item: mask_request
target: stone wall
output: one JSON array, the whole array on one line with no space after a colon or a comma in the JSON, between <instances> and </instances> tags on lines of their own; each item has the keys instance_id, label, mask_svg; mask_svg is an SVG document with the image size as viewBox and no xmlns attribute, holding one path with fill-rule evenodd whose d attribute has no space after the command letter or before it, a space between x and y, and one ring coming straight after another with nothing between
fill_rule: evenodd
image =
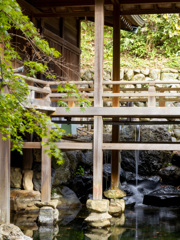
<instances>
[{"instance_id":1,"label":"stone wall","mask_svg":"<svg viewBox=\"0 0 180 240\"><path fill-rule=\"evenodd\" d=\"M139 69L141 68L135 69L129 69L121 68L120 71L120 80L135 81L140 81L159 80L165 81L174 80L180 80L180 68L179 70L171 68L155 69L145 68ZM81 73L81 79L85 81L95 80L94 79L94 71L92 70L82 70ZM112 72L109 70L104 70L104 80L112 80Z\"/></svg>"}]
</instances>

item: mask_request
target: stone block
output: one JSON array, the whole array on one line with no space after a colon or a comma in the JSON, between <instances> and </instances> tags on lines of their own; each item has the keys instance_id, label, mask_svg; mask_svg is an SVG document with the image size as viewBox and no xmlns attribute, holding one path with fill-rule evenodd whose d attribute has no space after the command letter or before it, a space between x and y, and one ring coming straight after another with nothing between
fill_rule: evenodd
<instances>
[{"instance_id":1,"label":"stone block","mask_svg":"<svg viewBox=\"0 0 180 240\"><path fill-rule=\"evenodd\" d=\"M136 74L133 78L132 80L135 81L145 81L145 75L143 74Z\"/></svg>"},{"instance_id":2,"label":"stone block","mask_svg":"<svg viewBox=\"0 0 180 240\"><path fill-rule=\"evenodd\" d=\"M179 76L178 73L162 73L161 76L161 80L163 81L167 81L176 80L178 77Z\"/></svg>"},{"instance_id":3,"label":"stone block","mask_svg":"<svg viewBox=\"0 0 180 240\"><path fill-rule=\"evenodd\" d=\"M133 76L134 76L134 72L133 69L129 69L125 72L124 77L125 80L130 80L128 81L132 80Z\"/></svg>"},{"instance_id":4,"label":"stone block","mask_svg":"<svg viewBox=\"0 0 180 240\"><path fill-rule=\"evenodd\" d=\"M148 76L150 71L148 68L144 68L146 69L141 69L141 73L146 76Z\"/></svg>"},{"instance_id":5,"label":"stone block","mask_svg":"<svg viewBox=\"0 0 180 240\"><path fill-rule=\"evenodd\" d=\"M159 80L160 78L160 69L154 69L150 70L150 72L149 77L153 79L154 80Z\"/></svg>"},{"instance_id":6,"label":"stone block","mask_svg":"<svg viewBox=\"0 0 180 240\"><path fill-rule=\"evenodd\" d=\"M52 207L42 207L40 210L39 214L38 221L41 225L53 225L54 221L54 212Z\"/></svg>"},{"instance_id":7,"label":"stone block","mask_svg":"<svg viewBox=\"0 0 180 240\"><path fill-rule=\"evenodd\" d=\"M94 200L88 199L86 203L86 206L89 210L101 213L106 212L108 211L109 207L109 200L104 199L100 200Z\"/></svg>"},{"instance_id":8,"label":"stone block","mask_svg":"<svg viewBox=\"0 0 180 240\"><path fill-rule=\"evenodd\" d=\"M106 212L107 213L99 213L94 212L90 213L90 214L85 220L85 221L90 222L95 222L107 220L112 218L112 216Z\"/></svg>"},{"instance_id":9,"label":"stone block","mask_svg":"<svg viewBox=\"0 0 180 240\"><path fill-rule=\"evenodd\" d=\"M104 192L105 197L111 199L122 198L126 196L126 193L122 190L118 189L116 190L112 190L110 189Z\"/></svg>"},{"instance_id":10,"label":"stone block","mask_svg":"<svg viewBox=\"0 0 180 240\"><path fill-rule=\"evenodd\" d=\"M33 189L33 184L32 180L33 176L33 171L31 170L24 170L23 173L24 174L23 177L23 186L24 190L32 191Z\"/></svg>"},{"instance_id":11,"label":"stone block","mask_svg":"<svg viewBox=\"0 0 180 240\"><path fill-rule=\"evenodd\" d=\"M28 211L29 208L34 211L35 210L37 210L37 207L34 206L34 203L38 201L40 201L40 192L36 191L18 190L12 190L10 195L11 203L11 210L17 211L26 210Z\"/></svg>"},{"instance_id":12,"label":"stone block","mask_svg":"<svg viewBox=\"0 0 180 240\"><path fill-rule=\"evenodd\" d=\"M53 209L57 209L56 208L58 204L58 200L52 200L48 202L39 202L35 203L36 206L40 208L45 207L52 207Z\"/></svg>"},{"instance_id":13,"label":"stone block","mask_svg":"<svg viewBox=\"0 0 180 240\"><path fill-rule=\"evenodd\" d=\"M110 220L105 220L101 221L91 222L88 224L93 227L100 228L107 227L111 225Z\"/></svg>"}]
</instances>

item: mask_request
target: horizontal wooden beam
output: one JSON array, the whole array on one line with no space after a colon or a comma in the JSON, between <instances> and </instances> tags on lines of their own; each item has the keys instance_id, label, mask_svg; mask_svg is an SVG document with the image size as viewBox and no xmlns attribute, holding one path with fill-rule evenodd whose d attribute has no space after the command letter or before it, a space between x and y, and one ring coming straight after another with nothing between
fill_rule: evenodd
<instances>
[{"instance_id":1,"label":"horizontal wooden beam","mask_svg":"<svg viewBox=\"0 0 180 240\"><path fill-rule=\"evenodd\" d=\"M175 92L171 93L163 92L164 93L160 92L161 93L157 92L153 93L154 92L142 92L140 93L136 92L134 93L103 93L103 97L119 97L117 96L122 97L148 97L152 96L157 97L161 96L166 97L180 97L180 93L176 93L178 92L174 93ZM50 94L53 95L55 94ZM89 94L91 93L87 93ZM87 95L89 96L91 95Z\"/></svg>"},{"instance_id":2,"label":"horizontal wooden beam","mask_svg":"<svg viewBox=\"0 0 180 240\"><path fill-rule=\"evenodd\" d=\"M119 121L106 120L106 118L103 122L104 125L124 125L122 126L127 125L141 125L139 126L144 125L175 125L180 124L180 121L127 121L127 119ZM64 120L60 121L56 120L58 121L52 121L59 124L89 124L93 125L93 121L92 120L86 121L81 120L77 121L73 121L69 120L65 121Z\"/></svg>"},{"instance_id":3,"label":"horizontal wooden beam","mask_svg":"<svg viewBox=\"0 0 180 240\"><path fill-rule=\"evenodd\" d=\"M23 149L40 149L41 147L41 142L24 142L23 145ZM11 146L12 148L12 143Z\"/></svg>"},{"instance_id":4,"label":"horizontal wooden beam","mask_svg":"<svg viewBox=\"0 0 180 240\"><path fill-rule=\"evenodd\" d=\"M48 85L49 82L45 80L35 79L37 78L28 77L24 75L19 74L15 74L15 76L19 77L23 77L25 80L35 83L39 83L44 85Z\"/></svg>"},{"instance_id":5,"label":"horizontal wooden beam","mask_svg":"<svg viewBox=\"0 0 180 240\"><path fill-rule=\"evenodd\" d=\"M41 147L41 142L24 142L23 145L23 149L40 149Z\"/></svg>"},{"instance_id":6,"label":"horizontal wooden beam","mask_svg":"<svg viewBox=\"0 0 180 240\"><path fill-rule=\"evenodd\" d=\"M164 118L169 117L167 118L172 118L177 117L175 118L180 118L180 108L176 107L112 107L94 107L88 108L84 111L83 112L81 108L77 107L70 108L70 111L67 111L67 108L61 107L57 107L55 112L50 115L53 116L57 116L62 117L66 116L73 117L83 117L96 116L111 117L115 116L124 117L139 117L160 118Z\"/></svg>"},{"instance_id":7,"label":"horizontal wooden beam","mask_svg":"<svg viewBox=\"0 0 180 240\"><path fill-rule=\"evenodd\" d=\"M179 144L177 143L170 144L168 143L135 143L103 143L103 147L102 145L103 150L147 150L170 151L180 151L180 142Z\"/></svg>"},{"instance_id":8,"label":"horizontal wooden beam","mask_svg":"<svg viewBox=\"0 0 180 240\"><path fill-rule=\"evenodd\" d=\"M60 18L66 17L70 17L68 16L75 17L94 17L94 11L76 11L72 12L67 12L51 13L47 13L33 14L33 17L40 18L49 18L62 17ZM112 16L113 14L113 12L111 11L105 11L105 16Z\"/></svg>"},{"instance_id":9,"label":"horizontal wooden beam","mask_svg":"<svg viewBox=\"0 0 180 240\"><path fill-rule=\"evenodd\" d=\"M51 93L51 89L50 88L48 89L45 88L47 87L43 88L32 86L28 86L28 89L32 91L34 91L38 93L45 94L50 94Z\"/></svg>"},{"instance_id":10,"label":"horizontal wooden beam","mask_svg":"<svg viewBox=\"0 0 180 240\"><path fill-rule=\"evenodd\" d=\"M72 0L63 0L59 1L55 0L37 0L39 1L33 0L32 2L33 6L38 7L74 7L79 6L81 7L94 6L95 3L94 0L80 0L76 1ZM111 0L105 0L105 4L112 4Z\"/></svg>"},{"instance_id":11,"label":"horizontal wooden beam","mask_svg":"<svg viewBox=\"0 0 180 240\"><path fill-rule=\"evenodd\" d=\"M137 8L133 8L128 10L124 10L120 11L121 15L134 15L149 14L165 14L178 13L180 12L180 8L174 7L172 8L153 8L145 9Z\"/></svg>"},{"instance_id":12,"label":"horizontal wooden beam","mask_svg":"<svg viewBox=\"0 0 180 240\"><path fill-rule=\"evenodd\" d=\"M144 4L142 5L153 4L161 4L172 3L170 4L176 3L180 3L180 1L178 0L174 1L166 0L135 0L137 1L131 0L120 0L120 4L125 5L137 5Z\"/></svg>"},{"instance_id":13,"label":"horizontal wooden beam","mask_svg":"<svg viewBox=\"0 0 180 240\"><path fill-rule=\"evenodd\" d=\"M92 143L76 142L57 142L59 143L55 143L58 148L63 149L72 149L70 150L78 149L80 150L83 149L81 150L86 149L92 149Z\"/></svg>"}]
</instances>

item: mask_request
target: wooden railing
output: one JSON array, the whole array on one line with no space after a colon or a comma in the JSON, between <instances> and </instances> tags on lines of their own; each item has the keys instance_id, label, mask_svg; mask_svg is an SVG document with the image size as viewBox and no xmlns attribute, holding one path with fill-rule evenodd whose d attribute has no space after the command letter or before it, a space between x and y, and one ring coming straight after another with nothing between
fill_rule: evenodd
<instances>
[{"instance_id":1,"label":"wooden railing","mask_svg":"<svg viewBox=\"0 0 180 240\"><path fill-rule=\"evenodd\" d=\"M119 97L119 101L122 103L131 102L144 102L145 106L152 107L160 106L161 107L165 107L168 102L180 102L180 83L177 79L177 81L121 81L103 81L103 99L104 103L112 101L113 97ZM73 82L77 86L80 93L81 97L85 98L93 102L94 100L94 94L93 81L75 81ZM67 93L57 93L57 89L52 89L52 93L49 94L51 101L56 101L60 100L67 101L73 101L77 100L73 95L67 99ZM119 85L119 93L112 93L112 85ZM68 82L49 82L49 86L61 84L62 85Z\"/></svg>"},{"instance_id":2,"label":"wooden railing","mask_svg":"<svg viewBox=\"0 0 180 240\"><path fill-rule=\"evenodd\" d=\"M131 102L135 103L139 102L143 102L144 106L151 107L164 107L170 102L180 102L180 81L175 80L173 81L103 81L103 94L102 94L104 105L108 103L108 106L111 106L111 103L114 97L118 97L120 103L124 103ZM57 85L64 85L68 83L73 83L77 87L81 97L85 98L91 101L93 107L94 95L94 81L69 81L71 82L63 81L50 81L40 80L35 78L23 76L29 87L29 93L28 100L30 104L38 105L43 106L50 106L52 102L56 102L60 100L68 102L73 102L78 100L72 93L71 97L67 97L67 93L57 93ZM113 85L119 85L119 93L113 93ZM16 76L23 77L20 74L16 74Z\"/></svg>"}]
</instances>

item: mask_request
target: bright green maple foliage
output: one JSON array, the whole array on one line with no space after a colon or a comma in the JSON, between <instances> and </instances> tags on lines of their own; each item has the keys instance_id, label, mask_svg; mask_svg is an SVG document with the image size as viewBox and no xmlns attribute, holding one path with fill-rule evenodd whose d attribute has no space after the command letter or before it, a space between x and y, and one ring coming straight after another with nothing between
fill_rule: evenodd
<instances>
[{"instance_id":1,"label":"bright green maple foliage","mask_svg":"<svg viewBox=\"0 0 180 240\"><path fill-rule=\"evenodd\" d=\"M24 79L14 74L11 66L11 62L16 59L19 59L25 67L28 76L36 76L36 73L41 73L49 79L54 79L55 77L50 71L47 66L48 63L56 61L60 55L60 53L54 49L50 48L46 40L43 40L37 30L27 16L24 16L20 7L15 0L0 0L0 43L2 47L0 50L1 61L0 84L0 131L3 135L3 140L10 138L13 145L13 149L22 152L23 137L24 138L26 134L36 133L40 138L47 137L50 150L47 150L48 154L55 157L60 164L62 160L62 155L59 149L54 144L58 139L62 137L63 131L56 125L50 122L50 118L44 114L33 109L26 109L26 104L28 92L28 87ZM12 28L21 33L20 35L26 43L25 47L30 49L34 57L34 61L31 59L22 59L15 49L12 43ZM8 88L9 94L4 93L4 85ZM53 130L48 131L48 127L50 124Z\"/></svg>"}]
</instances>

